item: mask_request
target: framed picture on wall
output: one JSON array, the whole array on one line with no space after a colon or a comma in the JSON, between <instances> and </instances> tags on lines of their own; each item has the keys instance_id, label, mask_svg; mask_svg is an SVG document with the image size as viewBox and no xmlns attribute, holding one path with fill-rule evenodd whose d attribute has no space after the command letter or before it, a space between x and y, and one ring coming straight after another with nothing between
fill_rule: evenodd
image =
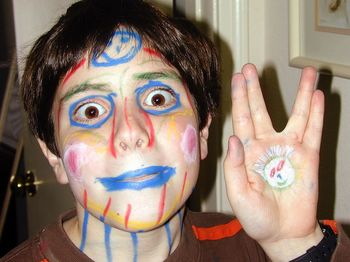
<instances>
[{"instance_id":1,"label":"framed picture on wall","mask_svg":"<svg viewBox=\"0 0 350 262\"><path fill-rule=\"evenodd\" d=\"M316 30L320 31L327 32L350 35L350 0L316 0L316 7L315 11L316 15L315 18Z\"/></svg>"},{"instance_id":2,"label":"framed picture on wall","mask_svg":"<svg viewBox=\"0 0 350 262\"><path fill-rule=\"evenodd\" d=\"M341 77L350 78L350 53L349 49L350 45L350 0L315 0L311 1L299 0L289 0L289 62L291 66L300 67L313 66L322 71Z\"/></svg>"}]
</instances>

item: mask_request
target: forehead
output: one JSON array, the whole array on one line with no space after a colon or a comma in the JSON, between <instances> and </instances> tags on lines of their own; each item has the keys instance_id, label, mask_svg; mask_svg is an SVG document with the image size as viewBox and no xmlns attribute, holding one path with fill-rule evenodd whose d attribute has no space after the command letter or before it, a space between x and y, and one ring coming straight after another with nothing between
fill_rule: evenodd
<instances>
[{"instance_id":1,"label":"forehead","mask_svg":"<svg viewBox=\"0 0 350 262\"><path fill-rule=\"evenodd\" d=\"M120 28L114 32L105 49L100 55L92 54L92 58L90 63L87 54L74 67L70 69L61 82L60 86L65 89L72 84L96 77L99 75L109 75L109 77L119 77L122 73L127 79L127 76L138 74L139 78L143 73L152 72L164 72L180 80L180 75L176 69L168 63L162 59L160 54L148 45L137 32L124 28Z\"/></svg>"}]
</instances>

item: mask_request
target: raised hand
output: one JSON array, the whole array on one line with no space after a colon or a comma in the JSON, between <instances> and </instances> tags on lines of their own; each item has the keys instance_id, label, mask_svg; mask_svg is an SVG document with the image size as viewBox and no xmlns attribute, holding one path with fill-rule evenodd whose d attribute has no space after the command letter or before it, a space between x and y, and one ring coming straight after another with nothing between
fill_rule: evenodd
<instances>
[{"instance_id":1,"label":"raised hand","mask_svg":"<svg viewBox=\"0 0 350 262\"><path fill-rule=\"evenodd\" d=\"M228 150L224 165L227 194L233 210L247 233L259 242L271 259L276 260L289 260L305 253L308 248L318 243L323 236L317 222L316 215L318 192L318 177L319 153L323 122L324 106L324 98L322 92L314 89L316 77L316 71L312 68L305 68L302 73L297 95L291 116L283 132L276 132L273 127L261 91L257 71L253 65L249 64L242 67L242 73L235 74L232 79L232 118L234 134L229 140Z\"/></svg>"}]
</instances>

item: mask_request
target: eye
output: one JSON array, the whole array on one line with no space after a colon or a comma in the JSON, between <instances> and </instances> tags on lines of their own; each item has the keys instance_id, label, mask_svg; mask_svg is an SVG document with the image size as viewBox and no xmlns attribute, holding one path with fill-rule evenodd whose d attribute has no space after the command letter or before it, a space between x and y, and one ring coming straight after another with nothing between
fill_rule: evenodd
<instances>
[{"instance_id":1,"label":"eye","mask_svg":"<svg viewBox=\"0 0 350 262\"><path fill-rule=\"evenodd\" d=\"M171 87L159 81L155 81L151 80L145 85L136 89L137 102L140 107L146 112L153 115L160 115L168 113L176 109L181 106L180 102L180 98L179 94L174 91Z\"/></svg>"},{"instance_id":2,"label":"eye","mask_svg":"<svg viewBox=\"0 0 350 262\"><path fill-rule=\"evenodd\" d=\"M147 106L151 106L160 107L169 106L173 105L176 101L176 99L172 90L160 89L155 89L157 90L150 91L144 101L144 104Z\"/></svg>"},{"instance_id":3,"label":"eye","mask_svg":"<svg viewBox=\"0 0 350 262\"><path fill-rule=\"evenodd\" d=\"M71 125L86 128L97 128L103 125L110 117L113 113L114 109L114 102L112 98L113 93L107 96L90 96L82 99L76 102L71 105L69 110L70 120Z\"/></svg>"},{"instance_id":4,"label":"eye","mask_svg":"<svg viewBox=\"0 0 350 262\"><path fill-rule=\"evenodd\" d=\"M74 115L74 118L79 121L90 120L96 119L106 113L107 110L101 105L97 103L92 102L83 105L77 109Z\"/></svg>"}]
</instances>

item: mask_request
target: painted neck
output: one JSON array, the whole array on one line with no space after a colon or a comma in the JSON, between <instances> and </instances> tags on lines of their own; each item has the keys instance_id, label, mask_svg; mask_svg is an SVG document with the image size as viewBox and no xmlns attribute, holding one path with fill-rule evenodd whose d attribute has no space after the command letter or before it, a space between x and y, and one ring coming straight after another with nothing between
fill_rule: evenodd
<instances>
[{"instance_id":1,"label":"painted neck","mask_svg":"<svg viewBox=\"0 0 350 262\"><path fill-rule=\"evenodd\" d=\"M77 247L88 256L95 261L121 261L163 261L175 250L179 243L182 229L184 208L180 209L178 213L173 216L167 223L151 231L134 233L129 232L114 228L91 215L87 212L78 203L77 208L77 217L65 222L63 226L68 236Z\"/></svg>"}]
</instances>

